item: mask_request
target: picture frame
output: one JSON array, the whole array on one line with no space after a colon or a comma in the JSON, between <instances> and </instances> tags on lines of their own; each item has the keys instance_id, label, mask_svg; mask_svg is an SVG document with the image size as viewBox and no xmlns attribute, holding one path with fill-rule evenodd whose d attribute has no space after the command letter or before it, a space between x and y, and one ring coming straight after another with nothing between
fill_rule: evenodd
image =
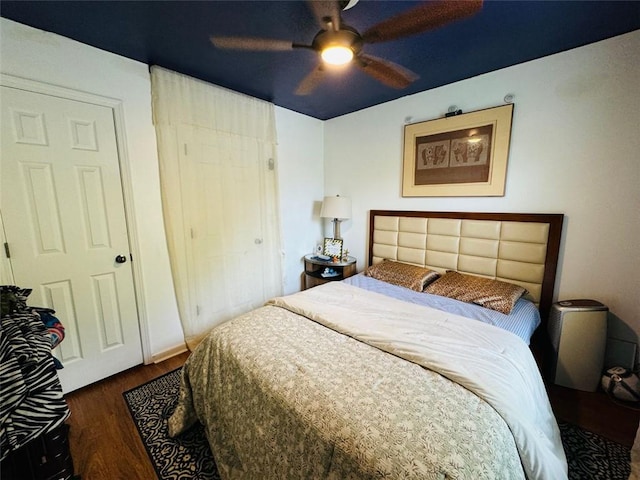
<instances>
[{"instance_id":1,"label":"picture frame","mask_svg":"<svg viewBox=\"0 0 640 480\"><path fill-rule=\"evenodd\" d=\"M343 244L343 239L328 238L324 238L323 249L323 255L329 256L333 258L336 257L340 260L342 258Z\"/></svg>"},{"instance_id":2,"label":"picture frame","mask_svg":"<svg viewBox=\"0 0 640 480\"><path fill-rule=\"evenodd\" d=\"M402 197L453 196L504 196L507 166L513 110L513 103L502 106L406 125L404 131L403 170Z\"/></svg>"}]
</instances>

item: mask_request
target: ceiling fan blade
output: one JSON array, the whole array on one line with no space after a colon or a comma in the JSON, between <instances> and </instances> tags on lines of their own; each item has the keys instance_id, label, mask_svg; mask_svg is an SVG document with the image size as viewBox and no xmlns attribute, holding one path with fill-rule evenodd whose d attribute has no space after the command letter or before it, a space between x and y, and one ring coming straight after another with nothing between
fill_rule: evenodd
<instances>
[{"instance_id":1,"label":"ceiling fan blade","mask_svg":"<svg viewBox=\"0 0 640 480\"><path fill-rule=\"evenodd\" d=\"M297 88L295 92L296 95L301 95L301 96L310 94L318 85L324 77L324 69L321 63L316 68L309 73L300 83Z\"/></svg>"},{"instance_id":2,"label":"ceiling fan blade","mask_svg":"<svg viewBox=\"0 0 640 480\"><path fill-rule=\"evenodd\" d=\"M375 25L363 33L363 38L366 43L376 43L395 39L423 32L472 15L478 12L482 7L483 0L448 1L444 0L439 0L431 2L424 3L403 13Z\"/></svg>"},{"instance_id":3,"label":"ceiling fan blade","mask_svg":"<svg viewBox=\"0 0 640 480\"><path fill-rule=\"evenodd\" d=\"M293 42L284 40L268 39L245 37L216 37L212 36L210 39L214 46L223 49L254 50L257 51L283 51L292 50L294 46Z\"/></svg>"},{"instance_id":4,"label":"ceiling fan blade","mask_svg":"<svg viewBox=\"0 0 640 480\"><path fill-rule=\"evenodd\" d=\"M355 63L366 73L382 83L390 87L400 89L406 88L412 83L420 77L417 74L401 66L387 60L364 54L360 54L357 58Z\"/></svg>"},{"instance_id":5,"label":"ceiling fan blade","mask_svg":"<svg viewBox=\"0 0 640 480\"><path fill-rule=\"evenodd\" d=\"M340 12L338 1L326 0L308 0L308 2L317 22L321 29L326 30L332 29L337 32L340 28L341 21ZM331 24L328 24L328 19L330 20Z\"/></svg>"}]
</instances>

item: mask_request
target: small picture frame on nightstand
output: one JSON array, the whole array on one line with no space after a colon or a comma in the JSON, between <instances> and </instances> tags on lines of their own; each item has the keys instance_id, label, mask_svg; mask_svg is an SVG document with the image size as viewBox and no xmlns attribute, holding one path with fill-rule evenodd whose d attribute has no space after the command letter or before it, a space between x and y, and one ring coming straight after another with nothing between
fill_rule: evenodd
<instances>
[{"instance_id":1,"label":"small picture frame on nightstand","mask_svg":"<svg viewBox=\"0 0 640 480\"><path fill-rule=\"evenodd\" d=\"M341 239L328 238L324 238L323 251L323 255L331 256L332 258L336 257L340 260L342 258L343 240Z\"/></svg>"}]
</instances>

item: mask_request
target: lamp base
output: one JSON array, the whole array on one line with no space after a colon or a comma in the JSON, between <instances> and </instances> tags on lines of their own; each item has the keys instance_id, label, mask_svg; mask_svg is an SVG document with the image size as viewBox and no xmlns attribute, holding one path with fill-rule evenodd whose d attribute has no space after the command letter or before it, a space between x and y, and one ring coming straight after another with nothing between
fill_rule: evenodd
<instances>
[{"instance_id":1,"label":"lamp base","mask_svg":"<svg viewBox=\"0 0 640 480\"><path fill-rule=\"evenodd\" d=\"M340 226L341 220L337 218L334 218L332 222L333 222L334 229L333 238L336 239L341 239L340 234Z\"/></svg>"}]
</instances>

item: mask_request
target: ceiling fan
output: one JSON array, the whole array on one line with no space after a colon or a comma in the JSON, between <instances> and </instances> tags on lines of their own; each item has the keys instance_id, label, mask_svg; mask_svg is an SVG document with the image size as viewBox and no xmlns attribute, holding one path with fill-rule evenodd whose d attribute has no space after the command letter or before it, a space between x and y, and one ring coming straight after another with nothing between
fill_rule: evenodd
<instances>
[{"instance_id":1,"label":"ceiling fan","mask_svg":"<svg viewBox=\"0 0 640 480\"><path fill-rule=\"evenodd\" d=\"M352 63L377 80L390 87L400 89L405 88L418 78L417 74L390 61L364 53L363 48L365 44L384 42L424 32L477 13L482 7L483 0L440 0L428 2L422 2L417 6L371 27L362 34L342 21L340 10L352 7L355 1L333 0L307 0L321 29L315 36L311 45L298 44L291 41L261 38L212 36L211 41L216 48L261 51L284 51L300 48L315 50L323 60L300 83L295 93L299 95L309 95L321 81L328 68Z\"/></svg>"}]
</instances>

